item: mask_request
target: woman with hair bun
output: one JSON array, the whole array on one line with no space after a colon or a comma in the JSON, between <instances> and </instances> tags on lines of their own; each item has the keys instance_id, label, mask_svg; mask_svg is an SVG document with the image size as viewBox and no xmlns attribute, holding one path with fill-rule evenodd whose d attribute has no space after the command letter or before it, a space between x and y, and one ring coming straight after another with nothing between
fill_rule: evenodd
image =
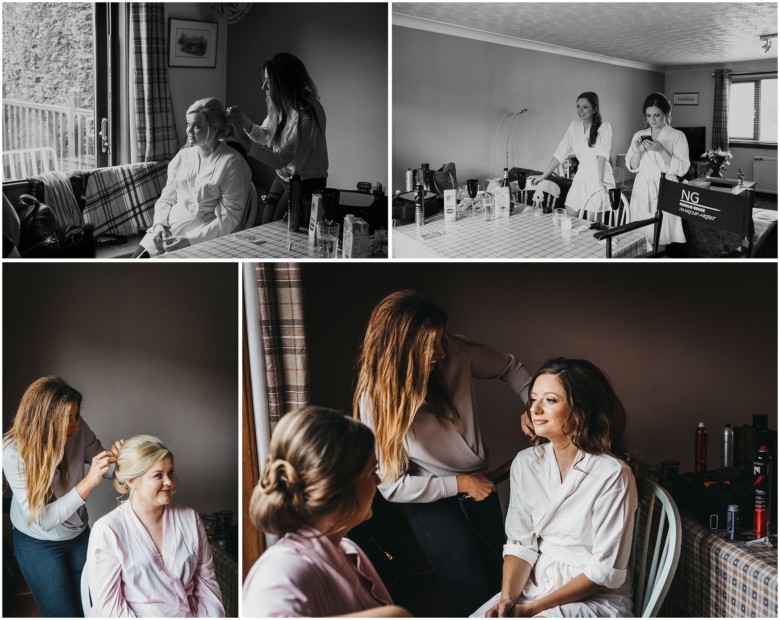
<instances>
[{"instance_id":1,"label":"woman with hair bun","mask_svg":"<svg viewBox=\"0 0 780 620\"><path fill-rule=\"evenodd\" d=\"M116 442L110 451L104 451L100 442L81 416L82 395L58 376L45 376L34 381L25 391L10 429L3 438L3 472L12 492L10 518L13 529L13 551L42 617L81 617L79 579L85 562L90 531L86 499L110 473L111 466L115 463L121 441ZM90 464L89 471L84 475L84 464Z\"/></svg>"},{"instance_id":2,"label":"woman with hair bun","mask_svg":"<svg viewBox=\"0 0 780 620\"><path fill-rule=\"evenodd\" d=\"M274 430L261 479L253 492L249 509L252 522L261 531L283 537L264 552L248 573L243 586L243 615L249 617L322 617L339 615L377 617L409 616L405 610L393 605L389 594L369 559L357 545L345 537L346 532L371 517L372 501L376 488L374 436L366 426L336 411L315 407L305 407L285 415Z\"/></svg>"},{"instance_id":3,"label":"woman with hair bun","mask_svg":"<svg viewBox=\"0 0 780 620\"><path fill-rule=\"evenodd\" d=\"M630 220L635 221L652 218L656 212L661 174L673 181L687 173L690 166L689 150L686 136L682 132L671 127L671 103L663 94L655 92L647 96L642 106L646 127L634 134L626 155L627 170L637 175L634 181L630 204ZM678 216L665 214L662 221L659 245L666 245L673 242L684 243L685 237L681 220ZM652 224L639 230L652 242L653 229Z\"/></svg>"},{"instance_id":4,"label":"woman with hair bun","mask_svg":"<svg viewBox=\"0 0 780 620\"><path fill-rule=\"evenodd\" d=\"M608 378L598 367L586 360L558 358L547 361L535 374L531 384L527 413L533 428L532 447L519 453L512 464L509 508L507 512L502 591L476 611L473 616L506 617L632 617L632 579L628 569L637 499L635 476L638 464L625 448L626 413Z\"/></svg>"},{"instance_id":5,"label":"woman with hair bun","mask_svg":"<svg viewBox=\"0 0 780 620\"><path fill-rule=\"evenodd\" d=\"M220 237L236 231L244 222L250 194L251 173L242 156L224 141L231 131L222 103L214 97L198 100L189 107L186 117L187 143L168 164L167 183L155 205L153 223L133 257L150 257Z\"/></svg>"},{"instance_id":6,"label":"woman with hair bun","mask_svg":"<svg viewBox=\"0 0 780 620\"><path fill-rule=\"evenodd\" d=\"M120 493L129 495L129 499L95 523L87 555L86 571L92 605L91 617L224 617L225 613L206 533L196 510L170 502L175 489L174 456L155 436L139 435L126 440L119 451L113 485Z\"/></svg>"}]
</instances>

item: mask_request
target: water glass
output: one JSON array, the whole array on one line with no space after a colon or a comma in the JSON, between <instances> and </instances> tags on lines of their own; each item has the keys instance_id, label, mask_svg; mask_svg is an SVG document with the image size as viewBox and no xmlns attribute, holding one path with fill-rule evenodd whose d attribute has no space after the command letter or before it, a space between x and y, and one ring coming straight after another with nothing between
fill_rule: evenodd
<instances>
[{"instance_id":1,"label":"water glass","mask_svg":"<svg viewBox=\"0 0 780 620\"><path fill-rule=\"evenodd\" d=\"M337 222L330 220L322 220L317 223L317 236L319 252L318 254L320 258L337 258L338 238L340 227Z\"/></svg>"},{"instance_id":2,"label":"water glass","mask_svg":"<svg viewBox=\"0 0 780 620\"><path fill-rule=\"evenodd\" d=\"M565 209L561 208L555 208L553 211L553 224L560 227L562 222L565 217Z\"/></svg>"},{"instance_id":3,"label":"water glass","mask_svg":"<svg viewBox=\"0 0 780 620\"><path fill-rule=\"evenodd\" d=\"M485 221L491 221L495 219L495 197L492 193L485 192L482 197L482 201Z\"/></svg>"},{"instance_id":4,"label":"water glass","mask_svg":"<svg viewBox=\"0 0 780 620\"><path fill-rule=\"evenodd\" d=\"M562 218L561 225L562 231L567 232L571 232L573 228L573 224L572 219L564 215L563 220Z\"/></svg>"}]
</instances>

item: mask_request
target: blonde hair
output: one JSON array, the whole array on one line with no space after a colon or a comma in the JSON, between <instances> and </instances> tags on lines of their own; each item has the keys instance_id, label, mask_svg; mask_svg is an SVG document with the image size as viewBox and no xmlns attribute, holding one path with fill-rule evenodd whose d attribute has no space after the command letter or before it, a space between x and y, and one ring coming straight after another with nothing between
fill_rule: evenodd
<instances>
[{"instance_id":1,"label":"blonde hair","mask_svg":"<svg viewBox=\"0 0 780 620\"><path fill-rule=\"evenodd\" d=\"M29 506L27 523L32 523L39 515L53 491L51 487L57 467L61 467L61 482L63 492L68 490L67 466L64 460L70 410L74 403L80 408L82 395L58 376L46 376L38 379L29 386L23 395L10 430L4 435L4 441L13 441L24 464L24 474Z\"/></svg>"},{"instance_id":2,"label":"blonde hair","mask_svg":"<svg viewBox=\"0 0 780 620\"><path fill-rule=\"evenodd\" d=\"M144 474L157 463L167 456L173 459L173 454L158 438L150 435L136 435L125 440L119 451L113 481L114 488L122 494L130 493L128 482Z\"/></svg>"},{"instance_id":3,"label":"blonde hair","mask_svg":"<svg viewBox=\"0 0 780 620\"><path fill-rule=\"evenodd\" d=\"M318 407L303 407L285 415L275 427L260 481L253 491L249 508L252 521L259 530L277 535L293 532L305 525L312 525L319 517L332 516L334 520L323 534L328 535L342 528L358 507L356 489L374 451L374 438L369 427L337 411Z\"/></svg>"},{"instance_id":4,"label":"blonde hair","mask_svg":"<svg viewBox=\"0 0 780 620\"><path fill-rule=\"evenodd\" d=\"M427 397L433 407L434 413L442 424L449 422L458 425L459 418L450 401L438 368L431 372L431 361L434 350L437 331L446 327L446 313L423 296L411 290L399 290L385 297L372 311L366 331L358 363L359 368L357 384L353 400L353 415L358 418L361 400L365 398L369 408L382 467L382 482L394 482L406 468L408 459L403 443L404 438L411 428L416 413Z\"/></svg>"},{"instance_id":5,"label":"blonde hair","mask_svg":"<svg viewBox=\"0 0 780 620\"><path fill-rule=\"evenodd\" d=\"M214 134L218 140L222 140L228 136L230 129L223 104L216 97L208 97L196 101L187 109L187 115L193 113L197 113L202 115L208 127L214 130Z\"/></svg>"}]
</instances>

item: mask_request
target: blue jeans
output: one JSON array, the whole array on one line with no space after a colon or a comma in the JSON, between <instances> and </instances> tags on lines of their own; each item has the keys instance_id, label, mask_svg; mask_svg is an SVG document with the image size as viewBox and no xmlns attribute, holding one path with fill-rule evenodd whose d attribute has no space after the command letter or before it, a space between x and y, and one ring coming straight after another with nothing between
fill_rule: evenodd
<instances>
[{"instance_id":1,"label":"blue jeans","mask_svg":"<svg viewBox=\"0 0 780 620\"><path fill-rule=\"evenodd\" d=\"M429 503L405 504L408 519L422 548L431 564L442 586L453 605L456 617L467 617L501 589L502 569L503 564L502 551L505 540L503 518L497 494L493 493L481 502L456 496Z\"/></svg>"},{"instance_id":2,"label":"blue jeans","mask_svg":"<svg viewBox=\"0 0 780 620\"><path fill-rule=\"evenodd\" d=\"M18 562L25 580L43 617L83 617L80 592L81 575L86 559L90 531L88 526L80 535L73 539L62 541L50 541L33 538L14 528L13 533L14 554Z\"/></svg>"}]
</instances>

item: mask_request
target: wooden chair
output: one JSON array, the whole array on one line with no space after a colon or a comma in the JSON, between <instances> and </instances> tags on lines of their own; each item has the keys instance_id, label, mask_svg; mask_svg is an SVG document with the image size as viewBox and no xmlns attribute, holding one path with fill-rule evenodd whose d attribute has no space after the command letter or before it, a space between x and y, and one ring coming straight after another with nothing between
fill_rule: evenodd
<instances>
[{"instance_id":1,"label":"wooden chair","mask_svg":"<svg viewBox=\"0 0 780 620\"><path fill-rule=\"evenodd\" d=\"M555 207L561 192L560 187L555 183L549 180L544 180L539 182L535 185L531 185L531 179L536 177L529 177L527 183L526 188L523 193L524 197L523 202L527 201L527 195L533 191L531 200L534 205L538 204L545 212L549 212Z\"/></svg>"},{"instance_id":2,"label":"wooden chair","mask_svg":"<svg viewBox=\"0 0 780 620\"><path fill-rule=\"evenodd\" d=\"M682 539L681 519L677 508L669 493L654 482L646 481L647 491L643 495L636 513L629 574L633 577L634 595L634 617L656 617L670 587L679 561Z\"/></svg>"},{"instance_id":3,"label":"wooden chair","mask_svg":"<svg viewBox=\"0 0 780 620\"><path fill-rule=\"evenodd\" d=\"M258 205L258 198L256 189L254 185L250 183L250 190L247 207L244 218L241 224L236 230L243 230L254 227Z\"/></svg>"},{"instance_id":4,"label":"wooden chair","mask_svg":"<svg viewBox=\"0 0 780 620\"><path fill-rule=\"evenodd\" d=\"M80 584L80 591L83 611L85 618L94 617L93 603L91 597L89 586L87 565L85 564L82 570Z\"/></svg>"},{"instance_id":5,"label":"wooden chair","mask_svg":"<svg viewBox=\"0 0 780 620\"><path fill-rule=\"evenodd\" d=\"M606 228L612 228L626 224L629 220L629 203L626 197L619 188L609 188L608 192L603 190L598 190L589 196L580 210L577 215L580 218L603 224ZM617 209L614 208L613 197L619 205ZM619 198L615 195L619 192Z\"/></svg>"},{"instance_id":6,"label":"wooden chair","mask_svg":"<svg viewBox=\"0 0 780 620\"><path fill-rule=\"evenodd\" d=\"M747 258L751 256L753 240L753 224L752 215L753 193L749 191L733 194L668 180L662 175L660 180L656 215L651 218L633 222L593 234L597 240L606 239L606 256L610 259L612 251L612 237L653 224L654 228L652 250L648 257L663 256L659 251L659 242L663 213L675 215L690 223L720 231L738 239L738 248L723 254L723 257L734 257Z\"/></svg>"}]
</instances>

